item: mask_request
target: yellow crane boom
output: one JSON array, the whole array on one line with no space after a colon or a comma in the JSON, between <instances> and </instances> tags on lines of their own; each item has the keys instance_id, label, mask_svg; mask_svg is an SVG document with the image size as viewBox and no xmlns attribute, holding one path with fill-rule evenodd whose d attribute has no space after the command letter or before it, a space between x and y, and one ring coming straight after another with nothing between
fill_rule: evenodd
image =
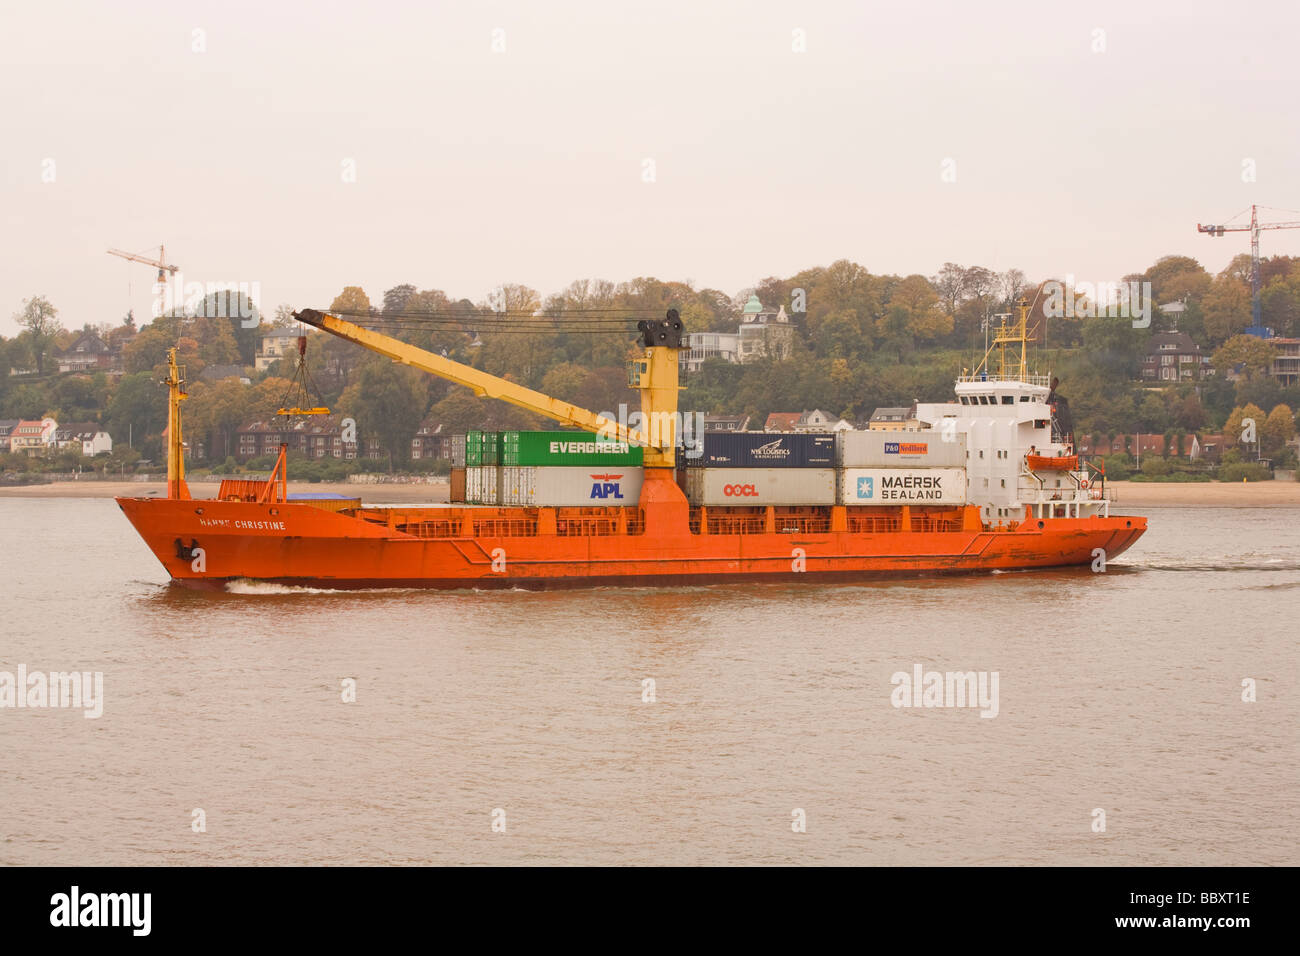
<instances>
[{"instance_id":1,"label":"yellow crane boom","mask_svg":"<svg viewBox=\"0 0 1300 956\"><path fill-rule=\"evenodd\" d=\"M634 430L610 418L417 347L318 310L306 309L294 313L295 319L404 364L470 388L475 394L505 401L561 423L634 445L645 446L645 467L673 467L677 432L678 353L684 330L676 310L669 310L666 320L638 323L645 355L633 362L630 384L640 390L643 428Z\"/></svg>"}]
</instances>

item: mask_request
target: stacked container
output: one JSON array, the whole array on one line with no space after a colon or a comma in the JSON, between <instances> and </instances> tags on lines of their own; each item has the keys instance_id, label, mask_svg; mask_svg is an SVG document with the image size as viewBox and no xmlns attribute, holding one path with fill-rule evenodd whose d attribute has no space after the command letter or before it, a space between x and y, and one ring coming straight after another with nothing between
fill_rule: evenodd
<instances>
[{"instance_id":1,"label":"stacked container","mask_svg":"<svg viewBox=\"0 0 1300 956\"><path fill-rule=\"evenodd\" d=\"M942 429L916 432L848 431L839 433L837 447L838 481L837 502L846 505L960 505L966 502L966 437L964 433L946 434Z\"/></svg>"},{"instance_id":2,"label":"stacked container","mask_svg":"<svg viewBox=\"0 0 1300 956\"><path fill-rule=\"evenodd\" d=\"M465 438L465 502L476 504L522 506L630 506L638 504L643 476L643 450L623 442L602 439L590 433L565 431L515 431L507 432L470 432Z\"/></svg>"},{"instance_id":3,"label":"stacked container","mask_svg":"<svg viewBox=\"0 0 1300 956\"><path fill-rule=\"evenodd\" d=\"M628 506L638 504L643 476L643 450L623 442L604 439L586 432L554 431L520 431L503 433L501 440L501 501L503 505L564 507L583 506Z\"/></svg>"},{"instance_id":4,"label":"stacked container","mask_svg":"<svg viewBox=\"0 0 1300 956\"><path fill-rule=\"evenodd\" d=\"M800 434L733 432L706 432L703 436L703 450L701 456L685 460L685 493L692 506L834 505L836 496L836 442L834 434Z\"/></svg>"},{"instance_id":5,"label":"stacked container","mask_svg":"<svg viewBox=\"0 0 1300 956\"><path fill-rule=\"evenodd\" d=\"M495 432L470 431L465 437L465 460L466 464L465 499L466 503L493 505L498 504L500 499L498 459L500 455L500 434Z\"/></svg>"}]
</instances>

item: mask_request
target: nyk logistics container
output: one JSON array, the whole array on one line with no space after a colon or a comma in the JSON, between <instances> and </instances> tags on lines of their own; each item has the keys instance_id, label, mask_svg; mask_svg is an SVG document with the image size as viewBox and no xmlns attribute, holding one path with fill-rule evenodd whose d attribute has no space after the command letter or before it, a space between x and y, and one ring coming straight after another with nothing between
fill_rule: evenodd
<instances>
[{"instance_id":1,"label":"nyk logistics container","mask_svg":"<svg viewBox=\"0 0 1300 956\"><path fill-rule=\"evenodd\" d=\"M688 468L686 472L685 493L691 505L718 506L817 505L831 505L835 503L836 473L833 468L784 467L766 468Z\"/></svg>"},{"instance_id":2,"label":"nyk logistics container","mask_svg":"<svg viewBox=\"0 0 1300 956\"><path fill-rule=\"evenodd\" d=\"M584 467L502 466L501 505L557 507L597 506L635 506L639 503L644 470L638 466L606 465Z\"/></svg>"},{"instance_id":3,"label":"nyk logistics container","mask_svg":"<svg viewBox=\"0 0 1300 956\"><path fill-rule=\"evenodd\" d=\"M594 433L566 431L520 431L501 433L501 464L519 466L641 466L643 461L643 449L625 442L602 438Z\"/></svg>"},{"instance_id":4,"label":"nyk logistics container","mask_svg":"<svg viewBox=\"0 0 1300 956\"><path fill-rule=\"evenodd\" d=\"M704 432L703 437L703 451L699 457L684 457L687 469L698 468L833 468L836 463L836 442L834 434L738 432Z\"/></svg>"},{"instance_id":5,"label":"nyk logistics container","mask_svg":"<svg viewBox=\"0 0 1300 956\"><path fill-rule=\"evenodd\" d=\"M866 469L858 468L845 468L839 474L838 503L847 505L963 505L966 501L966 473L964 468Z\"/></svg>"}]
</instances>

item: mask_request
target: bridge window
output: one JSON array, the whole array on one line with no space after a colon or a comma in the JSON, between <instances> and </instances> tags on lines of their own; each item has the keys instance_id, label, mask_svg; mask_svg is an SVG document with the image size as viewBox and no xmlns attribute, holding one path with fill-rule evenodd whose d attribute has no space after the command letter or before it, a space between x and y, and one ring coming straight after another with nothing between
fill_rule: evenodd
<instances>
[{"instance_id":1,"label":"bridge window","mask_svg":"<svg viewBox=\"0 0 1300 956\"><path fill-rule=\"evenodd\" d=\"M1014 404L1014 397L1011 395L1004 395L1001 399L1001 403L1005 405L1009 405Z\"/></svg>"}]
</instances>

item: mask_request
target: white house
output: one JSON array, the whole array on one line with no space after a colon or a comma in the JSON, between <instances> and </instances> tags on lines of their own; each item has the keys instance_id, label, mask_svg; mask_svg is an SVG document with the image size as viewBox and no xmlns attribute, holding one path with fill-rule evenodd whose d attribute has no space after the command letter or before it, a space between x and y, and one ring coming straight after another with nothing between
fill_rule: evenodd
<instances>
[{"instance_id":1,"label":"white house","mask_svg":"<svg viewBox=\"0 0 1300 956\"><path fill-rule=\"evenodd\" d=\"M83 457L92 457L102 452L111 452L113 443L110 435L102 426L92 423L63 424L56 429L54 443L57 448L79 448Z\"/></svg>"},{"instance_id":2,"label":"white house","mask_svg":"<svg viewBox=\"0 0 1300 956\"><path fill-rule=\"evenodd\" d=\"M731 333L703 332L686 334L686 347L680 351L680 366L688 372L698 371L705 361L711 359L719 359L734 364L739 361L739 334Z\"/></svg>"}]
</instances>

